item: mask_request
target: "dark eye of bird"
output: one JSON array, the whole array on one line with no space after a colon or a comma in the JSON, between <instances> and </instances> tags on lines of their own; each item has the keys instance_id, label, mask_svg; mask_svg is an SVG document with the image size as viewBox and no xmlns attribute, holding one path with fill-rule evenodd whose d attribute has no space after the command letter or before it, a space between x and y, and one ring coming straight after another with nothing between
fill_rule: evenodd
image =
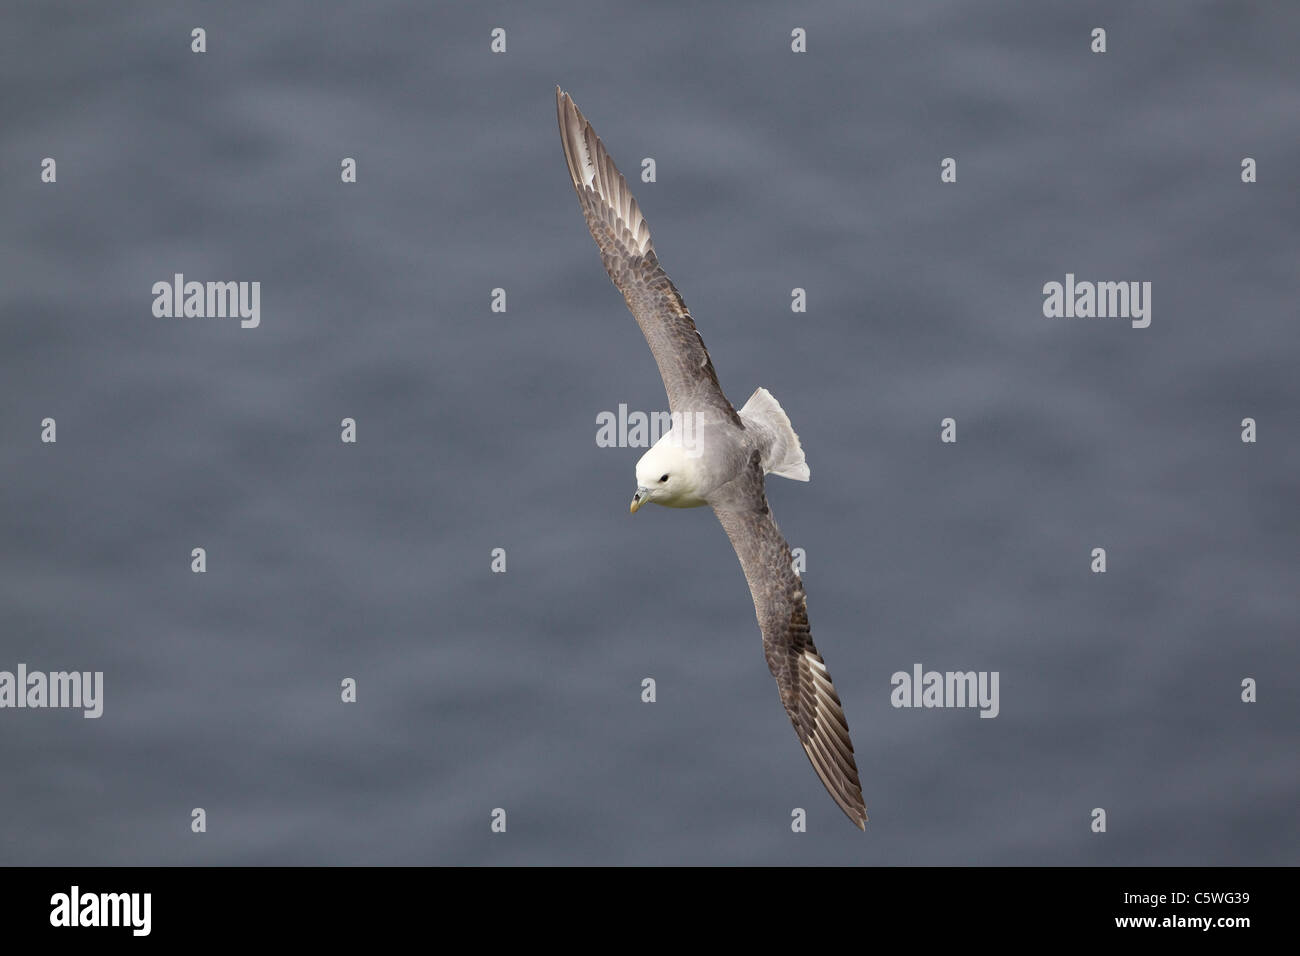
<instances>
[{"instance_id":1,"label":"dark eye of bird","mask_svg":"<svg viewBox=\"0 0 1300 956\"><path fill-rule=\"evenodd\" d=\"M669 476L668 474L664 474L660 479L660 483L664 482L668 480Z\"/></svg>"}]
</instances>

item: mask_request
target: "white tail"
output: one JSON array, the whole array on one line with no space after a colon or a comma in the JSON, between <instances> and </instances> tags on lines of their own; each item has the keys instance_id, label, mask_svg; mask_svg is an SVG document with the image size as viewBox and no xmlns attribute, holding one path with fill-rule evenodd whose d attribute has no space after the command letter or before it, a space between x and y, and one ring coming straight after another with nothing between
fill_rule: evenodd
<instances>
[{"instance_id":1,"label":"white tail","mask_svg":"<svg viewBox=\"0 0 1300 956\"><path fill-rule=\"evenodd\" d=\"M760 387L753 393L739 413L747 428L754 424L767 440L767 450L762 462L764 472L799 481L809 481L810 473L798 436L794 431L788 417L775 398L764 388Z\"/></svg>"}]
</instances>

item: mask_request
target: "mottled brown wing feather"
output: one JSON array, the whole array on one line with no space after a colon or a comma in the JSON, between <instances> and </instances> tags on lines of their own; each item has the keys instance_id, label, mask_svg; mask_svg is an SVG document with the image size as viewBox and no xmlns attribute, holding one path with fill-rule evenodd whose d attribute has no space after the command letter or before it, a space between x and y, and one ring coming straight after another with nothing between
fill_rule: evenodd
<instances>
[{"instance_id":1,"label":"mottled brown wing feather","mask_svg":"<svg viewBox=\"0 0 1300 956\"><path fill-rule=\"evenodd\" d=\"M655 358L673 412L711 410L740 426L739 417L721 390L711 359L681 296L659 264L644 217L625 180L591 126L568 95L556 87L558 123L568 169L590 231L600 251L604 267L636 319Z\"/></svg>"},{"instance_id":2,"label":"mottled brown wing feather","mask_svg":"<svg viewBox=\"0 0 1300 956\"><path fill-rule=\"evenodd\" d=\"M867 817L847 723L837 694L823 660L813 642L808 621L805 592L799 576L793 571L791 552L771 514L765 497L761 466L755 452L745 473L734 480L714 509L739 558L751 592L762 637L767 664L777 684L783 704L808 757L830 795L855 825L864 830Z\"/></svg>"}]
</instances>

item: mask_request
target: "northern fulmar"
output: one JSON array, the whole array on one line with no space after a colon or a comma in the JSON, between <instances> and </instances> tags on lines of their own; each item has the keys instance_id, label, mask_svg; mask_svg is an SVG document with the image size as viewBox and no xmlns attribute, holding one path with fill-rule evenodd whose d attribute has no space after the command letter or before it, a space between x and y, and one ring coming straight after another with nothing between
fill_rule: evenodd
<instances>
[{"instance_id":1,"label":"northern fulmar","mask_svg":"<svg viewBox=\"0 0 1300 956\"><path fill-rule=\"evenodd\" d=\"M659 263L646 222L625 180L591 126L568 94L556 87L558 122L565 158L587 225L600 251L606 271L639 324L654 357L666 390L673 424L639 460L635 470L637 487L629 509L634 513L647 503L683 508L707 505L713 509L737 553L751 592L768 666L776 681L783 704L809 760L832 798L860 830L867 819L847 723L829 673L811 638L803 583L794 569L791 551L773 519L765 494L764 477L767 473L805 482L810 476L800 442L782 408L766 389L758 387L738 413L722 391L711 359L681 296Z\"/></svg>"}]
</instances>

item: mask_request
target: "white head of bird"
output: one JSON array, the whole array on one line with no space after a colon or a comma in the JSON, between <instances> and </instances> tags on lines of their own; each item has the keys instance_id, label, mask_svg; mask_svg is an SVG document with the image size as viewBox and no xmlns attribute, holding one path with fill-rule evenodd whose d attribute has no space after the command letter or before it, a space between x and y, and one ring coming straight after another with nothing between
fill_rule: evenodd
<instances>
[{"instance_id":1,"label":"white head of bird","mask_svg":"<svg viewBox=\"0 0 1300 956\"><path fill-rule=\"evenodd\" d=\"M635 469L637 489L630 506L630 512L634 514L647 502L670 507L684 508L700 506L706 503L698 494L700 455L674 436L671 429L639 459Z\"/></svg>"}]
</instances>

